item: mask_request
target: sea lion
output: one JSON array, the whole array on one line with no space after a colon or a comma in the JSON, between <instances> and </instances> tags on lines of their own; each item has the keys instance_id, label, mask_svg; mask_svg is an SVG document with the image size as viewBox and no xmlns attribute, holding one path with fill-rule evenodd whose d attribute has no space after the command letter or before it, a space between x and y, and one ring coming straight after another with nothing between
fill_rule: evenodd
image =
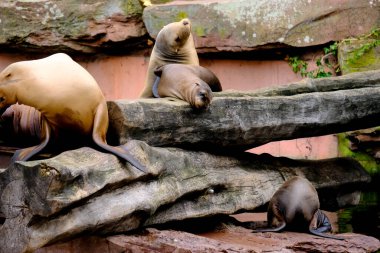
<instances>
[{"instance_id":1,"label":"sea lion","mask_svg":"<svg viewBox=\"0 0 380 253\"><path fill-rule=\"evenodd\" d=\"M144 89L140 95L141 98L149 98L153 97L152 91L152 87L155 80L154 70L159 67L167 64L174 63L186 64L199 65L199 61L197 53L195 49L194 42L191 32L191 23L189 19L183 19L180 21L171 23L163 27L158 34L150 57Z\"/></svg>"},{"instance_id":2,"label":"sea lion","mask_svg":"<svg viewBox=\"0 0 380 253\"><path fill-rule=\"evenodd\" d=\"M193 108L200 109L204 109L208 107L213 97L212 91L221 91L222 89L219 79L215 75L215 74L208 69L197 65L173 64L167 64L156 69L154 72L157 77L153 85L152 90L154 97L174 97L188 102Z\"/></svg>"},{"instance_id":3,"label":"sea lion","mask_svg":"<svg viewBox=\"0 0 380 253\"><path fill-rule=\"evenodd\" d=\"M37 145L19 150L14 154L13 159L15 161L19 160L24 161L29 159L46 147L51 137L59 137L61 133L74 139L80 139L91 138L99 147L124 159L141 171L146 172L145 168L125 150L120 146L111 146L106 143L106 134L109 122L107 106L105 98L100 88L94 78L81 66L64 53L57 53L42 59L16 62L5 68L0 74L0 108L3 112L9 106L17 103L27 105L33 107L39 111L42 115L41 126L41 143Z\"/></svg>"},{"instance_id":4,"label":"sea lion","mask_svg":"<svg viewBox=\"0 0 380 253\"><path fill-rule=\"evenodd\" d=\"M313 234L319 236L332 239L345 240L343 238L324 233L332 230L332 228L329 220L325 214L320 209L320 204L317 191L311 183L305 178L299 176L295 176L284 183L275 193L271 199L268 206L267 215L268 228L263 228L254 230L251 232L278 232L286 228L299 231L308 231ZM245 225L247 228L247 223Z\"/></svg>"}]
</instances>

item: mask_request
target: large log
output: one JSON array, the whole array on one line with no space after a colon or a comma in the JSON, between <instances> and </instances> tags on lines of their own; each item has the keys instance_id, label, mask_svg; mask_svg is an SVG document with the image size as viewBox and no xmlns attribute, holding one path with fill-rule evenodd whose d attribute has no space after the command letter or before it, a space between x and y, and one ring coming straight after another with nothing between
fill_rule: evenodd
<instances>
[{"instance_id":1,"label":"large log","mask_svg":"<svg viewBox=\"0 0 380 253\"><path fill-rule=\"evenodd\" d=\"M380 125L380 71L370 71L338 77L327 78L315 80L307 79L300 82L276 88L253 92L233 92L229 91L217 93L209 109L204 111L195 111L185 102L168 98L156 99L124 100L112 101L108 102L110 118L110 129L116 141L123 144L133 139L142 140L153 146L172 146L191 147L195 149L206 149L214 151L218 148L249 149L273 141L330 134L371 127Z\"/></svg>"},{"instance_id":2,"label":"large log","mask_svg":"<svg viewBox=\"0 0 380 253\"><path fill-rule=\"evenodd\" d=\"M329 197L339 204L337 197L347 194L370 180L368 175L357 162L349 159L335 159L320 161L298 161L285 158L274 158L268 155L260 156L248 153L231 156L214 155L198 151L187 151L176 148L165 148L151 147L141 141L130 141L126 148L151 171L146 176L129 164L118 160L115 156L86 148L65 152L51 159L17 163L6 171L0 174L0 205L5 221L0 228L0 252L30 252L47 244L74 237L85 232L101 234L126 232L142 226L154 225L222 214L231 214L239 211L252 210L268 202L272 195L285 180L295 175L304 175L321 191L329 189Z\"/></svg>"}]
</instances>

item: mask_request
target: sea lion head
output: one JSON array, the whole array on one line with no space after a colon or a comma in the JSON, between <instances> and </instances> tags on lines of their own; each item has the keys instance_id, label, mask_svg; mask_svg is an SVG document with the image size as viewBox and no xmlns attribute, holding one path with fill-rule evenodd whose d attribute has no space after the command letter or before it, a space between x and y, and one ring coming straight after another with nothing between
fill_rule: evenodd
<instances>
[{"instance_id":1,"label":"sea lion head","mask_svg":"<svg viewBox=\"0 0 380 253\"><path fill-rule=\"evenodd\" d=\"M208 84L203 81L203 80L200 79L191 84L192 89L191 92L191 96L188 100L192 107L196 109L207 109L210 104L213 97L212 92Z\"/></svg>"},{"instance_id":2,"label":"sea lion head","mask_svg":"<svg viewBox=\"0 0 380 253\"><path fill-rule=\"evenodd\" d=\"M183 48L186 43L191 36L191 23L189 19L183 19L180 21L171 23L163 27L158 34L156 40L156 47L163 53L169 55L174 55L180 53L181 48Z\"/></svg>"},{"instance_id":3,"label":"sea lion head","mask_svg":"<svg viewBox=\"0 0 380 253\"><path fill-rule=\"evenodd\" d=\"M11 105L16 103L17 101L17 97L16 95L17 89L15 85L23 80L20 76L18 72L19 72L19 70L16 63L10 65L0 73L0 114L1 114Z\"/></svg>"}]
</instances>

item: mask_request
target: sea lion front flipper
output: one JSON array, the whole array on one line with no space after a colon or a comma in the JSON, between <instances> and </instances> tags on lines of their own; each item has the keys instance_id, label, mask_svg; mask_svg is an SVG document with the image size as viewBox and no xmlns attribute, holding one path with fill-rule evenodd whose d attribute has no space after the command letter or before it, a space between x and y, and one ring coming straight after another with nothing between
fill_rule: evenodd
<instances>
[{"instance_id":1,"label":"sea lion front flipper","mask_svg":"<svg viewBox=\"0 0 380 253\"><path fill-rule=\"evenodd\" d=\"M160 81L161 78L157 76L155 79L154 83L152 87L152 92L154 97L156 98L160 98L160 96L158 92L158 85Z\"/></svg>"},{"instance_id":2,"label":"sea lion front flipper","mask_svg":"<svg viewBox=\"0 0 380 253\"><path fill-rule=\"evenodd\" d=\"M314 214L309 226L309 232L313 234L321 237L339 240L344 240L344 238L328 234L325 234L325 232L328 232L332 230L331 224L327 216L319 209L314 213Z\"/></svg>"},{"instance_id":3,"label":"sea lion front flipper","mask_svg":"<svg viewBox=\"0 0 380 253\"><path fill-rule=\"evenodd\" d=\"M154 75L155 73L156 77L152 86L152 92L154 97L156 98L160 98L160 96L158 92L158 85L161 79L161 77L163 70L164 66L159 66L161 67L157 67L154 71Z\"/></svg>"},{"instance_id":4,"label":"sea lion front flipper","mask_svg":"<svg viewBox=\"0 0 380 253\"><path fill-rule=\"evenodd\" d=\"M145 173L149 172L142 164L129 154L129 152L121 148L108 145L106 141L106 134L108 127L108 114L106 102L99 104L97 108L94 116L94 120L92 137L94 141L98 146L107 151L117 156L122 158L131 164L139 170Z\"/></svg>"},{"instance_id":5,"label":"sea lion front flipper","mask_svg":"<svg viewBox=\"0 0 380 253\"><path fill-rule=\"evenodd\" d=\"M50 139L51 135L51 129L47 121L43 118L42 117L41 124L41 143L38 145L27 148L21 149L16 151L12 158L12 162L19 161L26 161L28 160L33 156L41 151L42 149L46 147Z\"/></svg>"}]
</instances>

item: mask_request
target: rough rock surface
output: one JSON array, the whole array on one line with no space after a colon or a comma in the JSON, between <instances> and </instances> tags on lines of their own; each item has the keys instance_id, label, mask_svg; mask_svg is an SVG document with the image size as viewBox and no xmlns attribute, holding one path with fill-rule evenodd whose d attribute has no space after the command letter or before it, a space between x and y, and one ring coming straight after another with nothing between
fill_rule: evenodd
<instances>
[{"instance_id":1,"label":"rough rock surface","mask_svg":"<svg viewBox=\"0 0 380 253\"><path fill-rule=\"evenodd\" d=\"M205 217L222 214L232 214L240 210L251 210L268 202L272 195L285 180L295 175L303 175L311 181L321 193L321 201L331 207L333 202L339 208L340 198L357 190L360 185L370 180L368 175L356 161L348 159L337 159L318 161L299 161L283 158L274 158L268 155L259 156L247 153L231 156L219 156L197 151L188 151L172 148L153 148L140 141L132 141L125 147L151 171L146 176L130 165L120 161L113 155L98 152L88 147L66 152L51 159L17 163L6 171L0 174L0 198L1 216L6 220L0 229L0 252L30 252L47 244L77 236L84 232L101 234L126 232L143 226L168 223L193 218Z\"/></svg>"},{"instance_id":2,"label":"rough rock surface","mask_svg":"<svg viewBox=\"0 0 380 253\"><path fill-rule=\"evenodd\" d=\"M53 51L72 50L86 53L99 51L99 49L108 50L118 50L128 48L137 48L142 45L146 45L146 37L147 33L142 20L142 8L138 0L122 1L99 1L95 0L81 1L69 0L65 1L45 0L38 0L34 1L0 1L0 46L19 50L28 49L45 52L48 50Z\"/></svg>"},{"instance_id":3,"label":"rough rock surface","mask_svg":"<svg viewBox=\"0 0 380 253\"><path fill-rule=\"evenodd\" d=\"M165 5L154 5L143 10L143 16L144 22L150 35L154 38L163 25L185 17L191 18L193 24L192 28L196 42L196 46L199 52L206 51L238 51L251 50L262 46L271 47L281 44L296 47L302 47L325 44L331 41L335 41L369 32L372 28L380 26L380 5L377 1L359 0L351 0L337 1L331 0L322 2L306 0L275 0L271 1L261 0L218 1L214 0L205 1L174 1Z\"/></svg>"},{"instance_id":4,"label":"rough rock surface","mask_svg":"<svg viewBox=\"0 0 380 253\"><path fill-rule=\"evenodd\" d=\"M370 39L356 39L346 40L339 43L338 52L338 57L340 67L342 74L346 74L356 72L361 72L371 70L376 70L380 69L380 46L372 47L360 57L358 57L360 49L369 45L375 42L375 39ZM376 39L379 40L380 36Z\"/></svg>"},{"instance_id":5,"label":"rough rock surface","mask_svg":"<svg viewBox=\"0 0 380 253\"><path fill-rule=\"evenodd\" d=\"M300 82L267 90L251 92L221 92L216 94L208 110L202 111L194 111L186 102L166 98L162 99L150 99L110 101L108 105L110 113L110 131L114 133L115 142L125 143L132 139L142 140L153 146L178 146L217 151L222 148L247 149L273 141L337 133L350 130L361 129L380 125L380 71L369 71L338 77L318 79L307 79Z\"/></svg>"},{"instance_id":6,"label":"rough rock surface","mask_svg":"<svg viewBox=\"0 0 380 253\"><path fill-rule=\"evenodd\" d=\"M223 252L257 253L266 252L281 252L285 253L294 252L344 252L348 253L371 252L375 252L380 249L380 241L372 237L356 234L341 234L340 236L345 237L346 241L338 241L320 238L307 234L291 232L275 233L263 233L253 234L249 230L239 227L230 226L225 229L213 232L197 235L179 231L169 230L162 231L151 228L134 235L120 235L103 238L92 237L74 240L67 243L59 244L37 250L36 253L77 253L81 252L104 253L123 252L126 250L131 253L150 252L164 253L181 252L201 253L206 252L212 253Z\"/></svg>"},{"instance_id":7,"label":"rough rock surface","mask_svg":"<svg viewBox=\"0 0 380 253\"><path fill-rule=\"evenodd\" d=\"M285 45L295 47L302 47L320 45L369 32L371 28L379 26L380 22L380 4L376 1L361 0L325 1L322 5L319 1L277 0L270 1L260 0L218 1L214 0L198 1L174 1L166 5L154 5L143 9L138 0L127 0L99 1L95 0L81 1L69 0L65 1L51 0L45 0L23 1L0 1L0 47L33 50L43 52L68 50L88 53L95 52L116 52L121 53L147 46L147 28L151 37L155 37L162 26L187 16L192 20L194 33L198 52L223 51L240 51L251 50L263 47L276 47Z\"/></svg>"}]
</instances>

